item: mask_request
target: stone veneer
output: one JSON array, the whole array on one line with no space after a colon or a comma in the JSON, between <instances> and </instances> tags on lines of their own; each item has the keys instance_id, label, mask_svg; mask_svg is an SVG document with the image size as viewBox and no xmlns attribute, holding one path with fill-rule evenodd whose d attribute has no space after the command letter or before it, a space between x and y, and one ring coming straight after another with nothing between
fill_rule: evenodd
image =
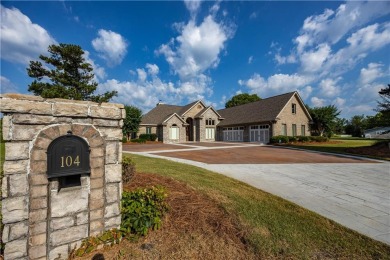
<instances>
[{"instance_id":1,"label":"stone veneer","mask_svg":"<svg viewBox=\"0 0 390 260\"><path fill-rule=\"evenodd\" d=\"M122 128L125 115L124 106L120 104L102 103L56 99L44 99L40 97L16 94L0 94L0 110L3 114L3 136L6 148L4 168L4 176L2 180L2 211L4 228L2 238L5 248L4 255L6 259L66 259L72 249L79 246L84 238L100 234L106 230L120 226L121 219L120 210L120 202L122 191L121 173L122 165ZM90 147L90 163L91 173L80 177L81 186L59 189L58 178L47 180L47 148L54 139L67 134L69 130L75 135L82 137Z\"/></svg>"}]
</instances>

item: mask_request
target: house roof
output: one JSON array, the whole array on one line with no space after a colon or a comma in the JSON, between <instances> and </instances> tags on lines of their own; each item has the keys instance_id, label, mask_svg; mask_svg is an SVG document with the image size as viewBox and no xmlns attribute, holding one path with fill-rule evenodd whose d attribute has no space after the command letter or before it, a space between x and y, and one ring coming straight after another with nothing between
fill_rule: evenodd
<instances>
[{"instance_id":1,"label":"house roof","mask_svg":"<svg viewBox=\"0 0 390 260\"><path fill-rule=\"evenodd\" d=\"M263 122L271 121L275 121L280 113L286 105L289 100L296 94L299 96L296 91L284 94L259 100L259 101L224 109L217 111L225 119L217 125L220 126L237 125L241 124Z\"/></svg>"},{"instance_id":2,"label":"house roof","mask_svg":"<svg viewBox=\"0 0 390 260\"><path fill-rule=\"evenodd\" d=\"M205 107L202 111L206 111L207 108L204 103L200 100L191 103L187 105L183 106L168 105L159 103L158 105L142 117L141 125L159 125L164 123L175 114L179 117L182 117L190 110L196 105L200 103L201 104Z\"/></svg>"},{"instance_id":3,"label":"house roof","mask_svg":"<svg viewBox=\"0 0 390 260\"><path fill-rule=\"evenodd\" d=\"M156 125L161 124L169 117L175 113L179 114L180 116L180 112L183 107L181 106L169 105L163 104L159 104L154 108L142 117L141 125Z\"/></svg>"}]
</instances>

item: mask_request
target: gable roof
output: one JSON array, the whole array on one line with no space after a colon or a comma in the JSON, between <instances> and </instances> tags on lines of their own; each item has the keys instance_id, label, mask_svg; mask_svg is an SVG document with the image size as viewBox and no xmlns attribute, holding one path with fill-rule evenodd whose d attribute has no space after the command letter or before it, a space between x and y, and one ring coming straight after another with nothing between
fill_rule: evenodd
<instances>
[{"instance_id":1,"label":"gable roof","mask_svg":"<svg viewBox=\"0 0 390 260\"><path fill-rule=\"evenodd\" d=\"M241 124L262 122L271 121L275 121L280 113L292 97L295 95L299 96L297 92L290 92L288 93L268 98L262 99L258 101L246 104L220 110L217 112L225 119L217 125L219 126L236 125ZM302 104L304 108L304 104L302 103ZM298 98L300 101L302 100Z\"/></svg>"},{"instance_id":2,"label":"gable roof","mask_svg":"<svg viewBox=\"0 0 390 260\"><path fill-rule=\"evenodd\" d=\"M175 114L179 117L183 117L186 113L199 103L201 104L206 108L201 111L203 111L207 108L205 104L200 100L198 100L184 106L177 106L173 105L159 104L154 108L142 117L141 123L139 124L144 125L160 125L162 124L174 114Z\"/></svg>"},{"instance_id":3,"label":"gable roof","mask_svg":"<svg viewBox=\"0 0 390 260\"><path fill-rule=\"evenodd\" d=\"M142 117L141 124L142 125L157 125L161 124L170 116L175 113L177 113L184 107L180 106L161 104L159 104L154 108Z\"/></svg>"},{"instance_id":4,"label":"gable roof","mask_svg":"<svg viewBox=\"0 0 390 260\"><path fill-rule=\"evenodd\" d=\"M212 110L219 118L219 119L223 119L219 113L211 106L207 107L206 107L195 116L195 118L204 117L204 115L208 110Z\"/></svg>"}]
</instances>

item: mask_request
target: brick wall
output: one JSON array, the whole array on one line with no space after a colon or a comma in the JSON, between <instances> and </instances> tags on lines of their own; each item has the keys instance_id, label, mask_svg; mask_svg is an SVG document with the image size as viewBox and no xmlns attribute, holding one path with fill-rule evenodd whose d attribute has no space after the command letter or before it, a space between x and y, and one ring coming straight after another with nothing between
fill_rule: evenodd
<instances>
[{"instance_id":1,"label":"brick wall","mask_svg":"<svg viewBox=\"0 0 390 260\"><path fill-rule=\"evenodd\" d=\"M122 190L121 176L122 150L122 129L125 112L123 105L106 103L100 104L89 102L58 99L45 99L33 96L14 94L0 95L1 111L4 115L3 120L3 137L6 143L6 150L4 168L4 176L2 180L2 209L4 229L2 236L5 247L5 259L55 259L66 259L70 251L75 247L79 246L84 238L99 234L108 229L119 227L121 219L120 212L120 201ZM68 188L59 189L59 178L54 178L49 180L46 173L47 169L47 149L51 142L61 136L66 135L68 131L84 139L90 147L90 163L91 173L79 176L81 185Z\"/></svg>"}]
</instances>

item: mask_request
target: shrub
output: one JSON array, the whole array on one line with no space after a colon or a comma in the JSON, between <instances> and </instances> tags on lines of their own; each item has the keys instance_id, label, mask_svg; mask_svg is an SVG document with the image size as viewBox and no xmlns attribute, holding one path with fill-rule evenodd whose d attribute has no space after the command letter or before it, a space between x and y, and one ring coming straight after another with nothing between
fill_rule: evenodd
<instances>
[{"instance_id":1,"label":"shrub","mask_svg":"<svg viewBox=\"0 0 390 260\"><path fill-rule=\"evenodd\" d=\"M136 143L146 143L146 140L144 139L132 139L131 142Z\"/></svg>"},{"instance_id":2,"label":"shrub","mask_svg":"<svg viewBox=\"0 0 390 260\"><path fill-rule=\"evenodd\" d=\"M155 133L151 134L140 134L139 139L143 139L149 141L156 141L157 137L157 134L153 134Z\"/></svg>"},{"instance_id":3,"label":"shrub","mask_svg":"<svg viewBox=\"0 0 390 260\"><path fill-rule=\"evenodd\" d=\"M324 136L312 136L311 139L312 141L319 142L325 142L329 141L329 138L328 138Z\"/></svg>"},{"instance_id":4,"label":"shrub","mask_svg":"<svg viewBox=\"0 0 390 260\"><path fill-rule=\"evenodd\" d=\"M157 139L157 134L150 134L150 141L156 141Z\"/></svg>"},{"instance_id":5,"label":"shrub","mask_svg":"<svg viewBox=\"0 0 390 260\"><path fill-rule=\"evenodd\" d=\"M168 208L167 204L164 201L167 195L163 187L150 187L152 188L139 189L129 192L124 190L122 197L122 204L121 211L122 217L121 230L126 233L131 233L139 235L146 235L149 229L155 230L160 228L163 215L167 212Z\"/></svg>"},{"instance_id":6,"label":"shrub","mask_svg":"<svg viewBox=\"0 0 390 260\"><path fill-rule=\"evenodd\" d=\"M310 136L299 136L299 141L302 142L310 142L311 139Z\"/></svg>"},{"instance_id":7,"label":"shrub","mask_svg":"<svg viewBox=\"0 0 390 260\"><path fill-rule=\"evenodd\" d=\"M123 137L122 139L122 143L127 143L128 139L127 141L127 137Z\"/></svg>"},{"instance_id":8,"label":"shrub","mask_svg":"<svg viewBox=\"0 0 390 260\"><path fill-rule=\"evenodd\" d=\"M295 136L290 136L288 137L289 141L290 142L297 142L298 138Z\"/></svg>"},{"instance_id":9,"label":"shrub","mask_svg":"<svg viewBox=\"0 0 390 260\"><path fill-rule=\"evenodd\" d=\"M280 136L275 136L271 137L270 142L273 143L287 143L289 142L289 138L290 137L286 136L278 135Z\"/></svg>"},{"instance_id":10,"label":"shrub","mask_svg":"<svg viewBox=\"0 0 390 260\"><path fill-rule=\"evenodd\" d=\"M130 157L123 157L122 164L122 180L124 184L129 182L132 178L134 175L136 170L135 165L135 164Z\"/></svg>"}]
</instances>

